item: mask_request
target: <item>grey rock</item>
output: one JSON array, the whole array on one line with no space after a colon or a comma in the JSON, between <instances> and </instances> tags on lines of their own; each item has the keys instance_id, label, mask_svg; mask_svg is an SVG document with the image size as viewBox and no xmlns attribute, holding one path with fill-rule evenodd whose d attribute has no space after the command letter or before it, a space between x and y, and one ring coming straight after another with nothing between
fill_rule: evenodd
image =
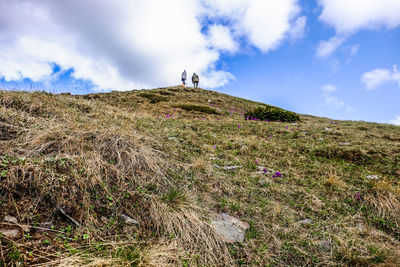
<instances>
[{"instance_id":1,"label":"grey rock","mask_svg":"<svg viewBox=\"0 0 400 267\"><path fill-rule=\"evenodd\" d=\"M332 245L331 241L327 240L324 240L320 242L319 245L325 252L327 252L331 251L332 247Z\"/></svg>"},{"instance_id":2,"label":"grey rock","mask_svg":"<svg viewBox=\"0 0 400 267\"><path fill-rule=\"evenodd\" d=\"M369 175L367 176L366 177L366 178L374 180L378 180L379 179L378 175Z\"/></svg>"},{"instance_id":3,"label":"grey rock","mask_svg":"<svg viewBox=\"0 0 400 267\"><path fill-rule=\"evenodd\" d=\"M168 140L178 141L176 140L179 140L175 137L169 137Z\"/></svg>"},{"instance_id":4,"label":"grey rock","mask_svg":"<svg viewBox=\"0 0 400 267\"><path fill-rule=\"evenodd\" d=\"M18 224L18 221L16 217L12 216L6 215L4 219L4 221L16 224Z\"/></svg>"},{"instance_id":5,"label":"grey rock","mask_svg":"<svg viewBox=\"0 0 400 267\"><path fill-rule=\"evenodd\" d=\"M0 233L7 238L11 239L15 239L19 237L20 233L18 230L12 230L4 229L0 229Z\"/></svg>"},{"instance_id":6,"label":"grey rock","mask_svg":"<svg viewBox=\"0 0 400 267\"><path fill-rule=\"evenodd\" d=\"M352 145L348 142L342 142L344 143L339 143L339 146L347 146Z\"/></svg>"},{"instance_id":7,"label":"grey rock","mask_svg":"<svg viewBox=\"0 0 400 267\"><path fill-rule=\"evenodd\" d=\"M213 166L217 168L221 168L225 170L232 170L237 169L242 167L240 166L220 166L217 164L213 164Z\"/></svg>"},{"instance_id":8,"label":"grey rock","mask_svg":"<svg viewBox=\"0 0 400 267\"><path fill-rule=\"evenodd\" d=\"M323 138L318 138L318 141L323 141L325 139Z\"/></svg>"},{"instance_id":9,"label":"grey rock","mask_svg":"<svg viewBox=\"0 0 400 267\"><path fill-rule=\"evenodd\" d=\"M312 224L313 222L313 220L311 219L306 219L298 221L298 223L303 224Z\"/></svg>"},{"instance_id":10,"label":"grey rock","mask_svg":"<svg viewBox=\"0 0 400 267\"><path fill-rule=\"evenodd\" d=\"M248 223L243 222L236 218L224 213L217 215L215 221L214 219L211 223L212 228L221 236L224 242L228 243L243 242L245 238L245 234L246 230L250 227Z\"/></svg>"},{"instance_id":11,"label":"grey rock","mask_svg":"<svg viewBox=\"0 0 400 267\"><path fill-rule=\"evenodd\" d=\"M332 131L334 129L327 127L325 127L325 131Z\"/></svg>"},{"instance_id":12,"label":"grey rock","mask_svg":"<svg viewBox=\"0 0 400 267\"><path fill-rule=\"evenodd\" d=\"M297 126L299 125L297 123L293 123L290 125Z\"/></svg>"},{"instance_id":13,"label":"grey rock","mask_svg":"<svg viewBox=\"0 0 400 267\"><path fill-rule=\"evenodd\" d=\"M124 222L125 223L129 225L137 225L140 223L137 220L133 219L128 216L124 214L121 214L120 217Z\"/></svg>"},{"instance_id":14,"label":"grey rock","mask_svg":"<svg viewBox=\"0 0 400 267\"><path fill-rule=\"evenodd\" d=\"M208 99L208 103L212 103L212 100Z\"/></svg>"}]
</instances>

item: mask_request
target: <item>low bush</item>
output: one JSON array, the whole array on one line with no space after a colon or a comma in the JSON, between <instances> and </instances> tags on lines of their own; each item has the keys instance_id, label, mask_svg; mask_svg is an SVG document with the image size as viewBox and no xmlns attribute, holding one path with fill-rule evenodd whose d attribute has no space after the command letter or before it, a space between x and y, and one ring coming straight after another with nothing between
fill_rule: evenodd
<instances>
[{"instance_id":1,"label":"low bush","mask_svg":"<svg viewBox=\"0 0 400 267\"><path fill-rule=\"evenodd\" d=\"M197 111L202 113L213 114L219 114L217 110L213 108L211 108L207 106L192 105L188 104L182 104L180 105L176 105L175 107L183 109L189 111Z\"/></svg>"},{"instance_id":2,"label":"low bush","mask_svg":"<svg viewBox=\"0 0 400 267\"><path fill-rule=\"evenodd\" d=\"M300 119L299 115L293 112L288 111L283 109L271 106L262 106L264 107L259 107L247 112L244 116L248 119L251 118L255 118L259 120L266 120L275 121L290 122L299 121Z\"/></svg>"},{"instance_id":3,"label":"low bush","mask_svg":"<svg viewBox=\"0 0 400 267\"><path fill-rule=\"evenodd\" d=\"M154 104L158 103L162 101L167 101L167 99L166 97L155 94L149 93L140 93L139 96L147 99L151 102L150 103Z\"/></svg>"}]
</instances>

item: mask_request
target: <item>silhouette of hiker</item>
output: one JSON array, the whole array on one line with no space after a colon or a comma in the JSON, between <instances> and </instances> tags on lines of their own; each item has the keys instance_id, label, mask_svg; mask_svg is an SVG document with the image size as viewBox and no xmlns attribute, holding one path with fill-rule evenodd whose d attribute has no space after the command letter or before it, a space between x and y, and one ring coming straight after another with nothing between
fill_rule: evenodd
<instances>
[{"instance_id":1,"label":"silhouette of hiker","mask_svg":"<svg viewBox=\"0 0 400 267\"><path fill-rule=\"evenodd\" d=\"M193 73L192 80L193 85L194 83L194 88L198 88L199 78L199 76L195 73Z\"/></svg>"},{"instance_id":2,"label":"silhouette of hiker","mask_svg":"<svg viewBox=\"0 0 400 267\"><path fill-rule=\"evenodd\" d=\"M185 69L182 74L181 80L182 78L182 84L183 82L182 86L185 86L186 84L186 82L187 74Z\"/></svg>"}]
</instances>

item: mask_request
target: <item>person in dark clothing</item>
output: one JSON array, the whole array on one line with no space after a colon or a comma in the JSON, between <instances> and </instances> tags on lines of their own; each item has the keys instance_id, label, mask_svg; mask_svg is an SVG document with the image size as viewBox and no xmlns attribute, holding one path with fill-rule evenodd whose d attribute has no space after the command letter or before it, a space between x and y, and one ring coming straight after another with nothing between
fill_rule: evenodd
<instances>
[{"instance_id":1,"label":"person in dark clothing","mask_svg":"<svg viewBox=\"0 0 400 267\"><path fill-rule=\"evenodd\" d=\"M184 86L186 85L186 82L187 74L185 69L184 72L183 72L181 77L183 85L182 83L182 86Z\"/></svg>"},{"instance_id":2,"label":"person in dark clothing","mask_svg":"<svg viewBox=\"0 0 400 267\"><path fill-rule=\"evenodd\" d=\"M194 86L194 88L198 88L199 78L199 76L195 73L193 73L192 80L192 82Z\"/></svg>"}]
</instances>

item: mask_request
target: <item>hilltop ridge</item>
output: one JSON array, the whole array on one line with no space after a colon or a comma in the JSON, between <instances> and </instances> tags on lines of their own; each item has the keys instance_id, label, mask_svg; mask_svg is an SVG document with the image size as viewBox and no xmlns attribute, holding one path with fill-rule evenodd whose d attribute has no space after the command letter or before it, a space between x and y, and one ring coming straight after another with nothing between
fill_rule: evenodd
<instances>
[{"instance_id":1,"label":"hilltop ridge","mask_svg":"<svg viewBox=\"0 0 400 267\"><path fill-rule=\"evenodd\" d=\"M398 126L363 122L341 121L300 114L300 120L296 123L246 120L243 114L256 108L269 105L197 88L167 87L158 89L81 95L0 91L0 216L1 246L0 265L18 264L93 265L173 266L292 265L400 265L400 132ZM212 219L222 213L234 216L248 225L244 241L230 244L213 228Z\"/></svg>"}]
</instances>

